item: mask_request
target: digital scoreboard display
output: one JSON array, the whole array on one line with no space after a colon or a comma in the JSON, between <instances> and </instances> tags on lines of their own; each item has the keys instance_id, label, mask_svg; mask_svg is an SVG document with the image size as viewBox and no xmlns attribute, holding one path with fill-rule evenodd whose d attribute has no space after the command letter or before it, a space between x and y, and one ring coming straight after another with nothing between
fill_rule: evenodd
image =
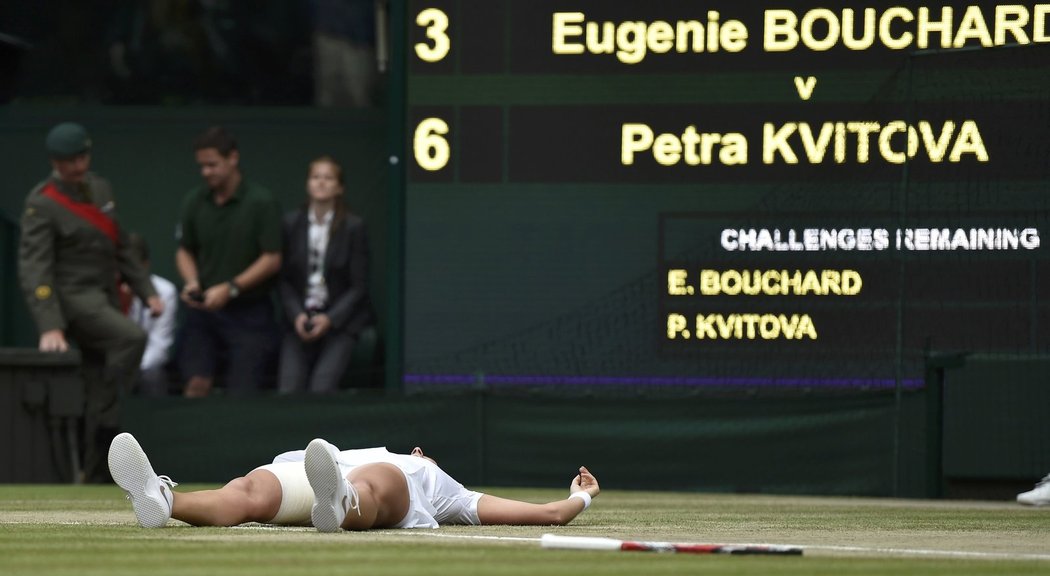
<instances>
[{"instance_id":1,"label":"digital scoreboard display","mask_svg":"<svg viewBox=\"0 0 1050 576\"><path fill-rule=\"evenodd\" d=\"M919 385L928 351L1043 353L1050 349L1050 269L1047 244L1050 189L1050 3L962 2L437 0L407 2L404 377L406 390L450 386L906 387Z\"/></svg>"}]
</instances>

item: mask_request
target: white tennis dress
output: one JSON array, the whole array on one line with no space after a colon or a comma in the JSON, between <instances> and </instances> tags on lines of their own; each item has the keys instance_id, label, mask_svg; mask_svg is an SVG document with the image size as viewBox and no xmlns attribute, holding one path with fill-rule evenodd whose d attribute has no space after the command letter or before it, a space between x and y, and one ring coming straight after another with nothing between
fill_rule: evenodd
<instances>
[{"instance_id":1,"label":"white tennis dress","mask_svg":"<svg viewBox=\"0 0 1050 576\"><path fill-rule=\"evenodd\" d=\"M443 524L479 524L477 508L481 493L469 490L446 473L437 465L426 458L389 452L385 447L340 451L338 461L344 477L357 466L374 463L389 463L398 468L405 476L409 491L409 510L404 519L398 523L397 528L435 528ZM270 522L276 524L309 524L313 495L304 468L305 450L280 453L271 464L259 468L275 473L282 486L282 500L279 512Z\"/></svg>"}]
</instances>

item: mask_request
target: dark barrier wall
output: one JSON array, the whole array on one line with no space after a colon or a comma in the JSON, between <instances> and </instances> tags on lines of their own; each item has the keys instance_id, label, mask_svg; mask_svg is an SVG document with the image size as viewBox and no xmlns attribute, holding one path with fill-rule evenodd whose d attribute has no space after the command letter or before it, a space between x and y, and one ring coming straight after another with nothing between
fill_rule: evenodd
<instances>
[{"instance_id":1,"label":"dark barrier wall","mask_svg":"<svg viewBox=\"0 0 1050 576\"><path fill-rule=\"evenodd\" d=\"M74 350L64 353L45 353L32 349L13 349L0 347L0 483L55 482L72 482L79 474L80 460L75 447L79 444L79 418L83 415L84 399L83 386L79 377L80 354Z\"/></svg>"},{"instance_id":2,"label":"dark barrier wall","mask_svg":"<svg viewBox=\"0 0 1050 576\"><path fill-rule=\"evenodd\" d=\"M1038 478L1050 471L1050 420L1046 417L1050 404L1050 357L1043 355L1008 355L974 354L965 356L960 366L945 370L943 391L944 475L951 479L992 479Z\"/></svg>"},{"instance_id":3,"label":"dark barrier wall","mask_svg":"<svg viewBox=\"0 0 1050 576\"><path fill-rule=\"evenodd\" d=\"M215 398L200 402L136 399L125 412L126 429L139 436L158 472L186 482L218 482L242 475L283 451L301 449L314 437L325 437L343 448L382 446L404 453L419 445L451 474L467 485L566 487L579 465L591 467L607 489L622 489L890 496L920 496L924 487L923 401L920 394L905 393L898 418L892 393L693 396L656 398L489 394L476 392L453 395L384 396L368 394L349 394L331 398L237 399ZM895 448L895 427L900 423L900 451Z\"/></svg>"},{"instance_id":4,"label":"dark barrier wall","mask_svg":"<svg viewBox=\"0 0 1050 576\"><path fill-rule=\"evenodd\" d=\"M174 233L182 197L192 187L201 183L191 147L195 136L210 125L223 124L239 138L244 176L269 187L287 211L303 202L308 161L327 153L343 164L347 185L347 198L352 210L363 216L367 224L372 255L372 292L381 321L385 321L386 291L386 116L382 110L338 111L280 108L129 108L8 106L0 109L0 174L0 212L4 230L0 236L4 290L0 304L0 327L4 345L34 345L36 328L29 322L12 272L17 251L17 234L10 226L18 221L26 193L51 172L44 149L44 138L50 126L63 121L78 121L87 127L94 141L92 168L113 183L121 222L126 229L142 233L151 247L153 272L177 281L174 263Z\"/></svg>"},{"instance_id":5,"label":"dark barrier wall","mask_svg":"<svg viewBox=\"0 0 1050 576\"><path fill-rule=\"evenodd\" d=\"M14 305L21 298L16 281L17 265L15 255L17 251L18 233L17 225L4 213L0 213L0 345L26 344L28 328L23 307ZM16 331L22 332L21 337L16 337ZM16 313L23 318L15 319Z\"/></svg>"}]
</instances>

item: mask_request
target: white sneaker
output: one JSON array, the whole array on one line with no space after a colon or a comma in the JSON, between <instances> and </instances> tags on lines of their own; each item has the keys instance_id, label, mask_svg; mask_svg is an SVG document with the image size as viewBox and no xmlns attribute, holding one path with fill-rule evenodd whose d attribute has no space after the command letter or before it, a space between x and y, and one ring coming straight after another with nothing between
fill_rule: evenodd
<instances>
[{"instance_id":1,"label":"white sneaker","mask_svg":"<svg viewBox=\"0 0 1050 576\"><path fill-rule=\"evenodd\" d=\"M323 439L313 439L306 448L304 463L306 474L315 497L311 513L312 524L321 532L338 532L349 511L355 509L360 513L358 495L350 482L343 476L338 461L338 449Z\"/></svg>"},{"instance_id":2,"label":"white sneaker","mask_svg":"<svg viewBox=\"0 0 1050 576\"><path fill-rule=\"evenodd\" d=\"M124 490L131 501L139 524L145 528L157 528L165 526L171 516L173 499L171 488L178 485L166 476L158 476L154 471L148 459L136 439L130 433L121 433L114 438L111 444L108 456L109 469L114 481Z\"/></svg>"},{"instance_id":3,"label":"white sneaker","mask_svg":"<svg viewBox=\"0 0 1050 576\"><path fill-rule=\"evenodd\" d=\"M1039 481L1034 489L1017 495L1017 502L1023 504L1037 506L1050 505L1050 474L1049 474Z\"/></svg>"}]
</instances>

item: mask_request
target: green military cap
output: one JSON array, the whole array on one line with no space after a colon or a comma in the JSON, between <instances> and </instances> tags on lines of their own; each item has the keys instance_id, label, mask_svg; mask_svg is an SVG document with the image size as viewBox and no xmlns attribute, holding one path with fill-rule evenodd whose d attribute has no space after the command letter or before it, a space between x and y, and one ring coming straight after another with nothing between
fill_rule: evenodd
<instances>
[{"instance_id":1,"label":"green military cap","mask_svg":"<svg viewBox=\"0 0 1050 576\"><path fill-rule=\"evenodd\" d=\"M54 126L49 132L46 138L46 148L49 155L54 158L69 158L89 151L92 144L91 140L85 128L81 124L66 122Z\"/></svg>"}]
</instances>

